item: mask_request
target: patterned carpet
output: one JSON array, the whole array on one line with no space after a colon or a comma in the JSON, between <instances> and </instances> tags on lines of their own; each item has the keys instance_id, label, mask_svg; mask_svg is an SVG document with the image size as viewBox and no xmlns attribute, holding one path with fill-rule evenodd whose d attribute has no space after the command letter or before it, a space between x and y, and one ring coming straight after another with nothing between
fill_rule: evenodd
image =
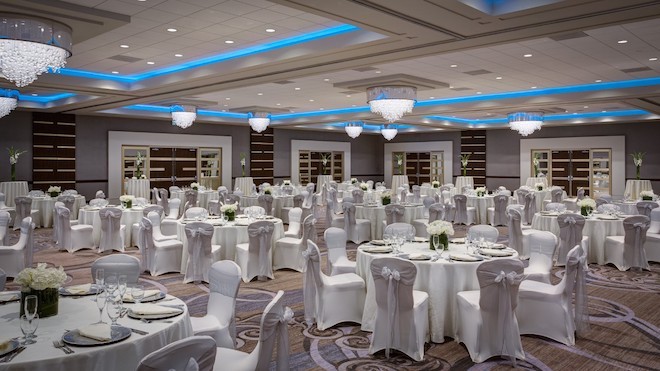
<instances>
[{"instance_id":1,"label":"patterned carpet","mask_svg":"<svg viewBox=\"0 0 660 371\"><path fill-rule=\"evenodd\" d=\"M589 310L592 326L586 337L577 339L576 347L569 347L540 337L522 336L527 361L517 363L519 368L537 370L660 370L660 264L653 264L650 272L621 272L612 266L600 266L591 264L588 278ZM295 311L295 323L290 326L289 334L291 347L290 364L292 370L483 370L512 369L509 361L497 357L478 365L472 362L464 346L447 337L443 344L427 343L423 362L414 362L399 353L387 360L382 351L371 357L368 353L370 333L362 332L357 324L343 323L325 331L319 331L316 327L306 328L303 317L302 273L284 270L275 272L275 279L267 282L254 281L240 286L236 310L238 329L238 349L248 352L254 348L258 335L259 320L262 310L279 289L285 290L285 304ZM35 262L47 262L56 266L62 265L70 278L70 284L91 282L90 264L99 256L95 251L84 250L71 254L52 249L52 229L37 229L35 235ZM183 284L181 274L167 274L157 277L142 275L140 280L146 285L161 289L186 301L193 316L205 314L208 289L207 285ZM563 271L555 268L553 280L558 283ZM507 241L507 228L500 228L500 240ZM349 258L355 259L355 244L349 244ZM465 235L465 227L457 226L455 237ZM319 245L325 252L325 244L319 231ZM127 253L139 257L138 250L132 247ZM12 241L16 241L18 232L13 232ZM10 282L7 289L18 288Z\"/></svg>"}]
</instances>

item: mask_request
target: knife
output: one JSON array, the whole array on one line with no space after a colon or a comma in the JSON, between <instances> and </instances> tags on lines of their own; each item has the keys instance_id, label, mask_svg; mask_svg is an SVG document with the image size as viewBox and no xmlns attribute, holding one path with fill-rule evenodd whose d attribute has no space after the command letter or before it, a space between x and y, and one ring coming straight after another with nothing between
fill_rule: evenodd
<instances>
[{"instance_id":1,"label":"knife","mask_svg":"<svg viewBox=\"0 0 660 371\"><path fill-rule=\"evenodd\" d=\"M24 348L26 347L22 346L18 348L12 354L5 358L4 362L7 363L11 361L19 354L24 350L26 349Z\"/></svg>"},{"instance_id":2,"label":"knife","mask_svg":"<svg viewBox=\"0 0 660 371\"><path fill-rule=\"evenodd\" d=\"M142 335L148 335L149 333L145 331L140 330L132 328L130 328L131 331L137 334Z\"/></svg>"}]
</instances>

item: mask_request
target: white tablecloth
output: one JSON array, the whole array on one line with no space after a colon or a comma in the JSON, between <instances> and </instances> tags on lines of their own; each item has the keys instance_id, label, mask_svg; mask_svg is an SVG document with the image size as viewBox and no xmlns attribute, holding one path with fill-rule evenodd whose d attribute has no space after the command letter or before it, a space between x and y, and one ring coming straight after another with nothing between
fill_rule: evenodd
<instances>
[{"instance_id":1,"label":"white tablecloth","mask_svg":"<svg viewBox=\"0 0 660 371\"><path fill-rule=\"evenodd\" d=\"M243 194L247 196L252 194L253 184L253 178L251 177L236 177L235 180L234 190L239 189Z\"/></svg>"},{"instance_id":2,"label":"white tablecloth","mask_svg":"<svg viewBox=\"0 0 660 371\"><path fill-rule=\"evenodd\" d=\"M474 188L474 181L472 176L458 176L456 179L456 185L455 183L456 192L460 194L461 193L463 192L463 187L468 185Z\"/></svg>"},{"instance_id":3,"label":"white tablecloth","mask_svg":"<svg viewBox=\"0 0 660 371\"><path fill-rule=\"evenodd\" d=\"M214 225L214 233L212 239L212 244L217 245L221 245L220 255L222 260L235 260L236 248L237 244L249 242L249 237L247 231L247 225L236 225L236 222L228 222L225 226L218 225ZM185 233L185 223L177 222L177 239L183 242L183 247L181 273L185 274L188 262L187 239ZM274 222L275 227L272 240L272 247L275 247L275 241L284 237L284 229L282 220L274 218L268 220ZM243 222L247 223L247 219L237 218L238 223ZM206 222L210 222L215 219L210 219ZM220 222L217 218L214 220Z\"/></svg>"},{"instance_id":4,"label":"white tablecloth","mask_svg":"<svg viewBox=\"0 0 660 371\"><path fill-rule=\"evenodd\" d=\"M125 179L125 194L130 195L137 197L142 197L150 201L151 197L150 181L147 179Z\"/></svg>"},{"instance_id":5,"label":"white tablecloth","mask_svg":"<svg viewBox=\"0 0 660 371\"><path fill-rule=\"evenodd\" d=\"M622 213L628 215L638 215L639 213L637 207L637 201L625 201L623 202L613 202L614 205L618 206L621 212Z\"/></svg>"},{"instance_id":6,"label":"white tablecloth","mask_svg":"<svg viewBox=\"0 0 660 371\"><path fill-rule=\"evenodd\" d=\"M548 184L547 177L528 177L526 181L525 185L535 188L536 183L543 183L545 188L549 187L548 186Z\"/></svg>"},{"instance_id":7,"label":"white tablecloth","mask_svg":"<svg viewBox=\"0 0 660 371\"><path fill-rule=\"evenodd\" d=\"M551 190L549 189L545 189L541 191L535 190L531 192L535 192L536 199L535 197L536 210L540 212L544 210L544 201L549 201L552 199ZM518 192L514 191L513 197L516 203L518 200ZM563 190L562 200L566 200L567 196L566 192ZM567 208L569 208L567 204Z\"/></svg>"},{"instance_id":8,"label":"white tablecloth","mask_svg":"<svg viewBox=\"0 0 660 371\"><path fill-rule=\"evenodd\" d=\"M219 196L218 192L213 190L205 190L203 191L198 191L197 202L198 200L198 206L208 209L208 205L209 201L214 200L218 200ZM185 206L185 191L181 190L182 191L173 191L171 194L171 198L177 198L181 200L180 207L180 213L182 213Z\"/></svg>"},{"instance_id":9,"label":"white tablecloth","mask_svg":"<svg viewBox=\"0 0 660 371\"><path fill-rule=\"evenodd\" d=\"M15 206L14 198L20 196L25 196L29 193L28 187L28 183L25 181L11 181L9 182L0 182L0 193L4 193L6 197L6 201L5 202L6 206L11 207Z\"/></svg>"},{"instance_id":10,"label":"white tablecloth","mask_svg":"<svg viewBox=\"0 0 660 371\"><path fill-rule=\"evenodd\" d=\"M456 293L463 291L480 289L476 273L477 268L481 262L448 262L444 258L435 262L427 261L413 261L417 268L417 275L414 285L414 289L426 292L429 296L429 321L431 342L443 343L446 337L455 337L457 327L455 322L456 314ZM367 284L367 293L362 320L362 330L373 331L377 307L375 300L374 282L369 267L372 260L382 257L392 257L392 254L369 254L358 248L356 273L362 277ZM429 243L419 243L405 244L402 249L405 253L423 253L434 255L434 251L429 250ZM466 253L466 245L449 245L449 252ZM446 251L443 256L449 256ZM515 251L513 257L518 257Z\"/></svg>"},{"instance_id":11,"label":"white tablecloth","mask_svg":"<svg viewBox=\"0 0 660 371\"><path fill-rule=\"evenodd\" d=\"M624 198L630 200L636 200L640 198L639 194L643 191L653 191L652 186L650 180L635 180L631 179L626 181L626 184L624 194Z\"/></svg>"},{"instance_id":12,"label":"white tablecloth","mask_svg":"<svg viewBox=\"0 0 660 371\"><path fill-rule=\"evenodd\" d=\"M356 205L356 219L368 219L371 224L371 239L381 239L383 232L383 223L386 219L385 208L384 206L372 206ZM404 223L410 223L416 219L420 219L424 218L424 207L416 205L417 206L406 206L404 213Z\"/></svg>"},{"instance_id":13,"label":"white tablecloth","mask_svg":"<svg viewBox=\"0 0 660 371\"><path fill-rule=\"evenodd\" d=\"M583 231L583 236L589 236L589 241L588 262L603 265L605 264L604 255L604 247L606 236L624 235L623 223L623 219L611 220L604 220L598 219L599 214L594 214L594 218L586 218L585 225ZM559 238L559 227L556 216L545 216L538 213L534 216L531 228L551 232Z\"/></svg>"},{"instance_id":14,"label":"white tablecloth","mask_svg":"<svg viewBox=\"0 0 660 371\"><path fill-rule=\"evenodd\" d=\"M49 228L53 226L53 215L54 205L58 198L51 198L49 195L44 197L32 197L32 209L36 209L40 211L41 215L41 226L45 228ZM72 220L77 220L79 211L82 208L86 205L86 200L84 196L80 195L76 195L73 210L70 215Z\"/></svg>"},{"instance_id":15,"label":"white tablecloth","mask_svg":"<svg viewBox=\"0 0 660 371\"><path fill-rule=\"evenodd\" d=\"M487 215L487 207L494 207L494 203L493 200L494 196L490 195L486 195L481 197L475 196L467 196L467 206L476 208L476 214L477 218L476 223L479 224L488 224Z\"/></svg>"},{"instance_id":16,"label":"white tablecloth","mask_svg":"<svg viewBox=\"0 0 660 371\"><path fill-rule=\"evenodd\" d=\"M140 360L150 353L161 348L170 343L193 335L191 323L186 306L184 314L171 318L173 322L155 321L149 324L127 317L117 320L120 325L149 332L148 336L132 333L130 337L118 343L104 346L88 347L71 346L75 353L67 356L62 350L53 347L52 341L60 339L66 328L70 330L99 321L99 312L94 301L89 296L78 299L60 297L58 315L40 320L36 334L36 344L30 345L9 364L0 363L0 370L60 371L85 370L105 371L128 370L135 370ZM3 320L2 327L2 336L8 338L22 336L19 323L19 303L11 303L0 307L0 316ZM167 301L167 304L185 304L179 300ZM105 309L103 315L105 322L109 322ZM129 309L131 304L126 305Z\"/></svg>"},{"instance_id":17,"label":"white tablecloth","mask_svg":"<svg viewBox=\"0 0 660 371\"><path fill-rule=\"evenodd\" d=\"M99 208L89 206L84 208L80 209L78 218L79 224L92 225L93 227L93 240L95 246L99 246L101 231L101 222L99 214ZM122 215L120 221L121 225L125 225L124 236L124 246L132 246L131 239L132 224L140 222L143 215L143 208L138 207L134 207L131 209L122 209Z\"/></svg>"},{"instance_id":18,"label":"white tablecloth","mask_svg":"<svg viewBox=\"0 0 660 371\"><path fill-rule=\"evenodd\" d=\"M391 183L389 189L391 189L393 193L397 193L398 186L399 187L400 187L404 184L409 184L409 180L407 175L394 175L393 174Z\"/></svg>"}]
</instances>

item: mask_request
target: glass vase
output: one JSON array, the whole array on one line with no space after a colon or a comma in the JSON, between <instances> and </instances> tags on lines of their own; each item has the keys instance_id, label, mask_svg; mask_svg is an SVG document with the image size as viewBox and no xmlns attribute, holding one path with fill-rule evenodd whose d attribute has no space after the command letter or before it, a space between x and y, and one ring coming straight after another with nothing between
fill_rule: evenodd
<instances>
[{"instance_id":1,"label":"glass vase","mask_svg":"<svg viewBox=\"0 0 660 371\"><path fill-rule=\"evenodd\" d=\"M37 312L40 318L50 317L58 314L59 296L58 288L48 288L43 290L38 290L30 289L27 291L21 291L20 315L24 315L25 299L28 295L35 295L37 298Z\"/></svg>"},{"instance_id":2,"label":"glass vase","mask_svg":"<svg viewBox=\"0 0 660 371\"><path fill-rule=\"evenodd\" d=\"M235 219L235 212L225 212L224 214L227 219L227 221L234 221Z\"/></svg>"},{"instance_id":3,"label":"glass vase","mask_svg":"<svg viewBox=\"0 0 660 371\"><path fill-rule=\"evenodd\" d=\"M581 215L586 217L587 216L588 216L591 211L591 208L589 207L584 206L582 207L581 208Z\"/></svg>"},{"instance_id":4,"label":"glass vase","mask_svg":"<svg viewBox=\"0 0 660 371\"><path fill-rule=\"evenodd\" d=\"M49 194L51 198L55 198L58 197L59 193L60 192L50 192Z\"/></svg>"},{"instance_id":5,"label":"glass vase","mask_svg":"<svg viewBox=\"0 0 660 371\"><path fill-rule=\"evenodd\" d=\"M440 244L439 245L440 250L448 250L448 245L449 243L447 234L444 233L439 235L439 240ZM430 235L429 238L430 249L435 251L435 248L433 244L433 239L434 235Z\"/></svg>"},{"instance_id":6,"label":"glass vase","mask_svg":"<svg viewBox=\"0 0 660 371\"><path fill-rule=\"evenodd\" d=\"M382 198L382 204L383 206L388 205L390 204L391 200L390 198Z\"/></svg>"},{"instance_id":7,"label":"glass vase","mask_svg":"<svg viewBox=\"0 0 660 371\"><path fill-rule=\"evenodd\" d=\"M641 166L636 166L636 179L639 180L640 180L640 176Z\"/></svg>"},{"instance_id":8,"label":"glass vase","mask_svg":"<svg viewBox=\"0 0 660 371\"><path fill-rule=\"evenodd\" d=\"M16 164L11 164L11 181L16 181ZM638 178L639 180L639 177Z\"/></svg>"}]
</instances>

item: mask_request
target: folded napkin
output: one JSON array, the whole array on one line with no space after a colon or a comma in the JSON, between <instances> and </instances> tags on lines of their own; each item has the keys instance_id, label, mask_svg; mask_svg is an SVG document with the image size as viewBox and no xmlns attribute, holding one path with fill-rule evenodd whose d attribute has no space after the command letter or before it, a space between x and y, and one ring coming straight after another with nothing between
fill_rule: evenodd
<instances>
[{"instance_id":1,"label":"folded napkin","mask_svg":"<svg viewBox=\"0 0 660 371\"><path fill-rule=\"evenodd\" d=\"M160 294L161 290L144 290L144 297L140 300L144 300L156 295ZM134 299L131 293L128 292L124 294L123 299L125 301L134 301Z\"/></svg>"},{"instance_id":2,"label":"folded napkin","mask_svg":"<svg viewBox=\"0 0 660 371\"><path fill-rule=\"evenodd\" d=\"M480 259L470 255L464 254L450 254L450 259L460 261L466 261L470 262L482 260Z\"/></svg>"},{"instance_id":3,"label":"folded napkin","mask_svg":"<svg viewBox=\"0 0 660 371\"><path fill-rule=\"evenodd\" d=\"M135 314L142 315L154 315L169 314L173 314L182 312L181 308L168 307L162 306L155 304L145 304L141 303L134 306L130 308L131 312Z\"/></svg>"},{"instance_id":4,"label":"folded napkin","mask_svg":"<svg viewBox=\"0 0 660 371\"><path fill-rule=\"evenodd\" d=\"M362 248L364 249L362 250L366 252L379 253L384 253L393 251L392 247L386 246L370 246Z\"/></svg>"},{"instance_id":5,"label":"folded napkin","mask_svg":"<svg viewBox=\"0 0 660 371\"><path fill-rule=\"evenodd\" d=\"M409 254L408 257L409 260L429 260L431 257L429 255L420 253L412 253L414 254Z\"/></svg>"},{"instance_id":6,"label":"folded napkin","mask_svg":"<svg viewBox=\"0 0 660 371\"><path fill-rule=\"evenodd\" d=\"M0 302L7 302L15 300L18 300L20 297L18 293L14 292L11 292L7 293L1 293L0 296Z\"/></svg>"},{"instance_id":7,"label":"folded napkin","mask_svg":"<svg viewBox=\"0 0 660 371\"><path fill-rule=\"evenodd\" d=\"M466 242L465 238L454 238L449 241L456 244L462 244Z\"/></svg>"},{"instance_id":8,"label":"folded napkin","mask_svg":"<svg viewBox=\"0 0 660 371\"><path fill-rule=\"evenodd\" d=\"M374 240L370 241L370 244L377 246L382 246L386 245L386 244L384 240Z\"/></svg>"},{"instance_id":9,"label":"folded napkin","mask_svg":"<svg viewBox=\"0 0 660 371\"><path fill-rule=\"evenodd\" d=\"M82 285L77 285L65 287L64 289L69 293L75 295L79 295L89 293L91 289L91 284L80 284Z\"/></svg>"},{"instance_id":10,"label":"folded napkin","mask_svg":"<svg viewBox=\"0 0 660 371\"><path fill-rule=\"evenodd\" d=\"M415 237L414 240L416 242L429 242L429 239L428 238L420 237Z\"/></svg>"},{"instance_id":11,"label":"folded napkin","mask_svg":"<svg viewBox=\"0 0 660 371\"><path fill-rule=\"evenodd\" d=\"M101 323L103 324L94 324L82 327L78 329L79 334L85 337L100 341L108 341L112 339L111 332L111 328L109 324Z\"/></svg>"},{"instance_id":12,"label":"folded napkin","mask_svg":"<svg viewBox=\"0 0 660 371\"><path fill-rule=\"evenodd\" d=\"M499 250L493 249L483 248L480 250L482 254L497 257L504 257L514 255L509 251Z\"/></svg>"}]
</instances>

